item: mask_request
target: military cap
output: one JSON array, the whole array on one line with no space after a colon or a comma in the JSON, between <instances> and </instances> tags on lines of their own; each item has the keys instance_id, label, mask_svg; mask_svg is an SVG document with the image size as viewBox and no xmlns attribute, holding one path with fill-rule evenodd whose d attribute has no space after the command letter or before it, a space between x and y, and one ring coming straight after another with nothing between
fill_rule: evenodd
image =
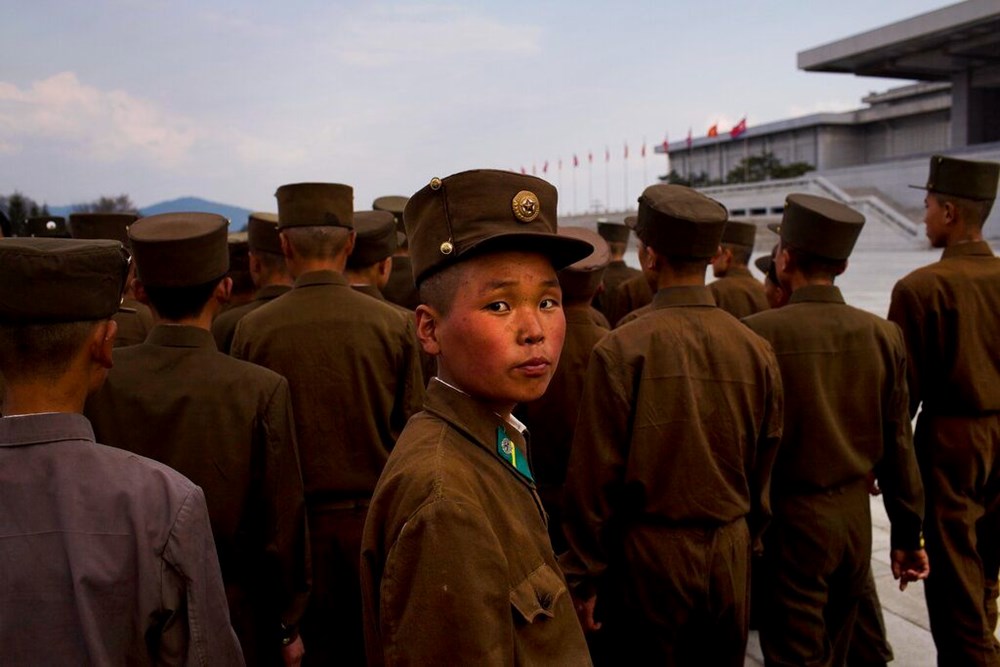
<instances>
[{"instance_id":1,"label":"military cap","mask_svg":"<svg viewBox=\"0 0 1000 667\"><path fill-rule=\"evenodd\" d=\"M644 243L663 255L674 257L696 259L707 259L712 257L718 249L728 216L726 208L718 202L690 188L678 185L660 184L647 187L639 199L639 209L632 228Z\"/></svg>"},{"instance_id":2,"label":"military cap","mask_svg":"<svg viewBox=\"0 0 1000 667\"><path fill-rule=\"evenodd\" d=\"M929 171L926 186L912 185L910 187L926 190L930 192L978 201L995 200L1000 176L1000 163L964 160L935 154L930 159Z\"/></svg>"},{"instance_id":3,"label":"military cap","mask_svg":"<svg viewBox=\"0 0 1000 667\"><path fill-rule=\"evenodd\" d=\"M611 257L608 242L597 233L581 227L563 227L558 230L559 235L584 241L592 245L594 249L590 254L558 272L558 276L565 300L591 299L600 285Z\"/></svg>"},{"instance_id":4,"label":"military cap","mask_svg":"<svg viewBox=\"0 0 1000 667\"><path fill-rule=\"evenodd\" d=\"M630 216L625 219L625 224L617 223L613 223L601 220L597 221L597 233L608 242L614 242L625 243L628 241L630 232L629 220L632 220L634 225L635 216Z\"/></svg>"},{"instance_id":5,"label":"military cap","mask_svg":"<svg viewBox=\"0 0 1000 667\"><path fill-rule=\"evenodd\" d=\"M557 235L557 192L553 185L537 177L497 170L474 170L434 179L410 198L403 214L409 240L414 281L418 285L431 274L476 254L500 250L518 250L541 253L548 256L556 271L590 254L592 247L586 241Z\"/></svg>"},{"instance_id":6,"label":"military cap","mask_svg":"<svg viewBox=\"0 0 1000 667\"><path fill-rule=\"evenodd\" d=\"M119 309L128 271L128 256L121 243L111 240L86 240L43 238L0 238L0 321L13 324L44 324L108 319Z\"/></svg>"},{"instance_id":7,"label":"military cap","mask_svg":"<svg viewBox=\"0 0 1000 667\"><path fill-rule=\"evenodd\" d=\"M767 227L779 234L784 244L820 257L835 260L844 260L848 258L854 247L865 221L864 216L848 206L827 198L809 194L795 193L786 197L781 224L772 224Z\"/></svg>"},{"instance_id":8,"label":"military cap","mask_svg":"<svg viewBox=\"0 0 1000 667\"><path fill-rule=\"evenodd\" d=\"M224 277L229 268L229 257L227 233L228 221L222 216L206 213L170 213L146 217L136 222L128 229L138 275L144 284L156 287L181 287L201 285Z\"/></svg>"},{"instance_id":9,"label":"military cap","mask_svg":"<svg viewBox=\"0 0 1000 667\"><path fill-rule=\"evenodd\" d=\"M72 237L79 239L101 239L116 240L126 245L128 241L127 229L139 216L127 213L72 213L69 218L69 226Z\"/></svg>"},{"instance_id":10,"label":"military cap","mask_svg":"<svg viewBox=\"0 0 1000 667\"><path fill-rule=\"evenodd\" d=\"M283 254L278 229L278 214L263 212L256 212L249 215L247 229L249 250L255 252L267 252L279 255Z\"/></svg>"},{"instance_id":11,"label":"military cap","mask_svg":"<svg viewBox=\"0 0 1000 667\"><path fill-rule=\"evenodd\" d=\"M67 228L65 218L58 216L37 216L27 218L25 222L25 236L46 238L70 238L70 234Z\"/></svg>"},{"instance_id":12,"label":"military cap","mask_svg":"<svg viewBox=\"0 0 1000 667\"><path fill-rule=\"evenodd\" d=\"M390 256L395 252L398 242L394 216L391 212L375 210L371 211L358 211L354 212L355 229L357 236L352 254L348 257L347 266L351 268L360 268L369 266Z\"/></svg>"},{"instance_id":13,"label":"military cap","mask_svg":"<svg viewBox=\"0 0 1000 667\"><path fill-rule=\"evenodd\" d=\"M727 222L722 235L722 243L753 248L756 234L756 226L751 223L734 221L731 220Z\"/></svg>"},{"instance_id":14,"label":"military cap","mask_svg":"<svg viewBox=\"0 0 1000 667\"><path fill-rule=\"evenodd\" d=\"M278 206L278 229L307 226L333 226L353 229L353 190L349 185L326 183L299 183L280 186L275 194Z\"/></svg>"},{"instance_id":15,"label":"military cap","mask_svg":"<svg viewBox=\"0 0 1000 667\"><path fill-rule=\"evenodd\" d=\"M769 279L775 284L779 284L774 261L777 251L778 246L776 244L772 249L769 255L761 256L755 260L755 266Z\"/></svg>"},{"instance_id":16,"label":"military cap","mask_svg":"<svg viewBox=\"0 0 1000 667\"><path fill-rule=\"evenodd\" d=\"M383 196L375 199L372 208L377 211L386 211L392 213L394 217L397 231L399 235L397 239L399 247L407 248L407 241L405 227L403 221L403 214L408 198L404 196Z\"/></svg>"}]
</instances>

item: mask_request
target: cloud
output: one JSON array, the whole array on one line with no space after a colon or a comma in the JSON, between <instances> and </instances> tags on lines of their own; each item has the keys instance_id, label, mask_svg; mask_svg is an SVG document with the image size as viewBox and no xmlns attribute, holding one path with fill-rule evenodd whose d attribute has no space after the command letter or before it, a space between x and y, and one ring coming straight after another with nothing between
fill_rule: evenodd
<instances>
[{"instance_id":1,"label":"cloud","mask_svg":"<svg viewBox=\"0 0 1000 667\"><path fill-rule=\"evenodd\" d=\"M35 141L54 142L86 159L114 161L140 154L172 165L184 159L198 139L199 131L191 119L169 113L146 101L119 90L104 91L81 82L73 72L61 72L22 89L8 82L0 82L0 144L10 152L20 152L24 145Z\"/></svg>"},{"instance_id":2,"label":"cloud","mask_svg":"<svg viewBox=\"0 0 1000 667\"><path fill-rule=\"evenodd\" d=\"M542 28L526 23L505 23L494 18L470 13L462 7L447 5L429 5L418 6L398 5L377 9L373 14L357 17L347 27L346 41L336 49L341 59L352 66L381 67L410 63L416 60L438 60L478 54L497 55L535 55L541 51Z\"/></svg>"}]
</instances>

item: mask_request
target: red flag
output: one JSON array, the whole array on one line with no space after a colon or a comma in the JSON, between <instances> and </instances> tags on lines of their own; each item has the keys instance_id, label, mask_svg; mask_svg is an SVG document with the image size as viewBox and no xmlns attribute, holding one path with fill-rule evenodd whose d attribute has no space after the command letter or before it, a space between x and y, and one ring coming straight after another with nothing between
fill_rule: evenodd
<instances>
[{"instance_id":1,"label":"red flag","mask_svg":"<svg viewBox=\"0 0 1000 667\"><path fill-rule=\"evenodd\" d=\"M588 163L592 164L593 160L593 155L592 151L588 151Z\"/></svg>"},{"instance_id":2,"label":"red flag","mask_svg":"<svg viewBox=\"0 0 1000 667\"><path fill-rule=\"evenodd\" d=\"M520 173L523 175L526 174L526 170L524 166L523 165L520 169Z\"/></svg>"},{"instance_id":3,"label":"red flag","mask_svg":"<svg viewBox=\"0 0 1000 667\"><path fill-rule=\"evenodd\" d=\"M686 141L686 148L691 149L693 141L692 136L692 130L689 126L689 130Z\"/></svg>"},{"instance_id":4,"label":"red flag","mask_svg":"<svg viewBox=\"0 0 1000 667\"><path fill-rule=\"evenodd\" d=\"M669 153L669 142L668 135L665 135L665 138L662 144L663 149L664 153Z\"/></svg>"},{"instance_id":5,"label":"red flag","mask_svg":"<svg viewBox=\"0 0 1000 667\"><path fill-rule=\"evenodd\" d=\"M542 174L546 174L548 170L549 164L548 160L545 160L544 165L543 163Z\"/></svg>"},{"instance_id":6,"label":"red flag","mask_svg":"<svg viewBox=\"0 0 1000 667\"><path fill-rule=\"evenodd\" d=\"M606 145L605 155L605 159L606 163L610 161L610 150Z\"/></svg>"},{"instance_id":7,"label":"red flag","mask_svg":"<svg viewBox=\"0 0 1000 667\"><path fill-rule=\"evenodd\" d=\"M707 134L707 137L718 137L718 122L709 127Z\"/></svg>"},{"instance_id":8,"label":"red flag","mask_svg":"<svg viewBox=\"0 0 1000 667\"><path fill-rule=\"evenodd\" d=\"M575 168L579 166L579 162L578 157L575 153L573 156L573 167Z\"/></svg>"},{"instance_id":9,"label":"red flag","mask_svg":"<svg viewBox=\"0 0 1000 667\"><path fill-rule=\"evenodd\" d=\"M731 138L735 139L745 132L747 128L746 121L746 117L742 118L738 124L733 127L730 132Z\"/></svg>"}]
</instances>

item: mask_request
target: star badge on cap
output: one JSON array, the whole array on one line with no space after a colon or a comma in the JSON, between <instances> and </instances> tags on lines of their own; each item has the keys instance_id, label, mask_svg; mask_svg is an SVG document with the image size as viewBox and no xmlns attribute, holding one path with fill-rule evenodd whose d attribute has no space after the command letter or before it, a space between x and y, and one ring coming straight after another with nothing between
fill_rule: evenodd
<instances>
[{"instance_id":1,"label":"star badge on cap","mask_svg":"<svg viewBox=\"0 0 1000 667\"><path fill-rule=\"evenodd\" d=\"M522 190L515 195L512 202L513 213L518 220L523 223L529 223L536 219L540 212L540 206L538 198L532 191Z\"/></svg>"}]
</instances>

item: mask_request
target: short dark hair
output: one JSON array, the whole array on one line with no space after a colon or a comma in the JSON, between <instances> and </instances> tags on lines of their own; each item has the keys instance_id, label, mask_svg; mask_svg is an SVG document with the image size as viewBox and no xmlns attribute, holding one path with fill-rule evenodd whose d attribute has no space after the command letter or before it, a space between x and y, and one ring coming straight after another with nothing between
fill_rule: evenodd
<instances>
[{"instance_id":1,"label":"short dark hair","mask_svg":"<svg viewBox=\"0 0 1000 667\"><path fill-rule=\"evenodd\" d=\"M319 259L330 259L337 256L347 243L352 230L344 227L329 226L284 227L281 231L297 254L304 259L310 260Z\"/></svg>"},{"instance_id":2,"label":"short dark hair","mask_svg":"<svg viewBox=\"0 0 1000 667\"><path fill-rule=\"evenodd\" d=\"M751 259L753 248L750 246L727 243L721 244L723 248L728 250L732 253L733 259L736 264L744 266L748 265Z\"/></svg>"},{"instance_id":3,"label":"short dark hair","mask_svg":"<svg viewBox=\"0 0 1000 667\"><path fill-rule=\"evenodd\" d=\"M423 279L418 286L418 294L420 302L429 306L438 312L441 316L445 316L450 312L460 281L463 262L459 262L438 271Z\"/></svg>"},{"instance_id":4,"label":"short dark hair","mask_svg":"<svg viewBox=\"0 0 1000 667\"><path fill-rule=\"evenodd\" d=\"M51 324L36 324L0 325L0 372L10 383L36 378L58 378L66 371L73 358L97 324L108 320L96 320Z\"/></svg>"},{"instance_id":5,"label":"short dark hair","mask_svg":"<svg viewBox=\"0 0 1000 667\"><path fill-rule=\"evenodd\" d=\"M935 198L939 206L943 206L946 203L950 203L957 209L962 220L967 224L977 227L982 227L991 212L994 200L972 200L954 196L931 192L930 194Z\"/></svg>"},{"instance_id":6,"label":"short dark hair","mask_svg":"<svg viewBox=\"0 0 1000 667\"><path fill-rule=\"evenodd\" d=\"M823 257L802 249L783 245L781 249L788 251L795 265L807 279L825 278L834 279L845 271L847 264L847 259L832 259Z\"/></svg>"},{"instance_id":7,"label":"short dark hair","mask_svg":"<svg viewBox=\"0 0 1000 667\"><path fill-rule=\"evenodd\" d=\"M153 286L143 286L153 308L161 318L175 321L195 317L199 315L211 297L216 287L223 278L219 278L206 283L194 286L173 287Z\"/></svg>"}]
</instances>

